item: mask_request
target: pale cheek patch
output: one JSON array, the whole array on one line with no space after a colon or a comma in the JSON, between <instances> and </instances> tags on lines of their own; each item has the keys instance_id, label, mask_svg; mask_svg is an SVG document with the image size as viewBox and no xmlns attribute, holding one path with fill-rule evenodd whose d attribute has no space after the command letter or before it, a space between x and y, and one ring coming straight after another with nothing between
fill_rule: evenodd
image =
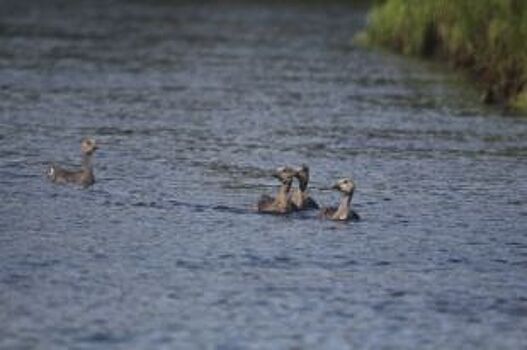
<instances>
[{"instance_id":1,"label":"pale cheek patch","mask_svg":"<svg viewBox=\"0 0 527 350\"><path fill-rule=\"evenodd\" d=\"M55 171L54 167L50 167L48 171L48 176L53 177L55 173Z\"/></svg>"}]
</instances>

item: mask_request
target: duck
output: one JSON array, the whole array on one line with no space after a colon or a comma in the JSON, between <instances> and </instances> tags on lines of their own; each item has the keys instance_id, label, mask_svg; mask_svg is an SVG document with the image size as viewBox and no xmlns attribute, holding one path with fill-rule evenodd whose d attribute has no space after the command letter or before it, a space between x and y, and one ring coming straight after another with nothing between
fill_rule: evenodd
<instances>
[{"instance_id":1,"label":"duck","mask_svg":"<svg viewBox=\"0 0 527 350\"><path fill-rule=\"evenodd\" d=\"M294 211L294 206L291 199L290 191L293 180L296 173L295 169L286 166L277 168L273 175L274 177L278 179L281 183L278 193L274 198L268 195L263 195L257 204L257 211L261 213L280 214L286 214Z\"/></svg>"},{"instance_id":2,"label":"duck","mask_svg":"<svg viewBox=\"0 0 527 350\"><path fill-rule=\"evenodd\" d=\"M302 164L296 171L295 177L296 177L299 183L299 188L294 191L292 195L292 201L296 208L300 210L319 209L319 205L317 203L309 194L307 190L308 185L310 177L309 176L309 168L306 164Z\"/></svg>"},{"instance_id":3,"label":"duck","mask_svg":"<svg viewBox=\"0 0 527 350\"><path fill-rule=\"evenodd\" d=\"M46 174L49 180L54 183L61 184L69 183L86 187L93 185L95 182L95 178L92 163L92 156L98 148L98 146L92 138L84 138L81 142L82 163L80 169L70 170L65 169L53 163L48 169Z\"/></svg>"},{"instance_id":4,"label":"duck","mask_svg":"<svg viewBox=\"0 0 527 350\"><path fill-rule=\"evenodd\" d=\"M348 178L345 178L338 180L332 188L342 193L341 201L339 207L328 207L322 208L318 216L323 219L327 219L337 221L360 220L360 216L356 212L351 209L351 202L353 195L356 186L352 179Z\"/></svg>"}]
</instances>

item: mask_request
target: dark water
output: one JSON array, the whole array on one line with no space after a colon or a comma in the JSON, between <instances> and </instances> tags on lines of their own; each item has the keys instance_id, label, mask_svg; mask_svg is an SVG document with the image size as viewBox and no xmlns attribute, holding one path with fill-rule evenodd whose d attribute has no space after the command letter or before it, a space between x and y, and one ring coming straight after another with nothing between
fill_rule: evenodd
<instances>
[{"instance_id":1,"label":"dark water","mask_svg":"<svg viewBox=\"0 0 527 350\"><path fill-rule=\"evenodd\" d=\"M438 67L356 47L351 38L365 22L365 9L339 5L184 4L172 2L0 1L0 349L247 349L519 349L527 347L527 120L482 107L474 90ZM359 185L353 203L363 219L360 223L340 224L316 220L315 213L280 217L253 214L249 209L261 194L275 191L275 181L267 174L278 165L310 163L314 198L326 205L337 203L338 194L319 190L343 176L352 176ZM79 140L91 134L103 147L96 156L96 185L87 190L51 185L42 175L49 161L78 165Z\"/></svg>"}]
</instances>

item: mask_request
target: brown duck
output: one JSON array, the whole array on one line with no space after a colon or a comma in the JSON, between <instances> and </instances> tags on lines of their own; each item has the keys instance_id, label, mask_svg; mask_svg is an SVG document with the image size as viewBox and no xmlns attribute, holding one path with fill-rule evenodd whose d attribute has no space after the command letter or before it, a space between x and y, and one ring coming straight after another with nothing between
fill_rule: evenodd
<instances>
[{"instance_id":1,"label":"brown duck","mask_svg":"<svg viewBox=\"0 0 527 350\"><path fill-rule=\"evenodd\" d=\"M299 183L299 188L294 190L292 197L292 201L296 208L298 210L319 209L319 206L313 198L309 194L307 190L308 185L310 177L309 176L309 168L307 165L303 164L296 172L295 176Z\"/></svg>"},{"instance_id":2,"label":"brown duck","mask_svg":"<svg viewBox=\"0 0 527 350\"><path fill-rule=\"evenodd\" d=\"M351 202L352 198L355 188L355 184L350 178L345 178L338 181L332 188L337 190L341 192L342 196L340 204L338 207L332 207L322 208L319 215L321 218L338 221L356 220L360 219L359 215L351 209Z\"/></svg>"},{"instance_id":3,"label":"brown duck","mask_svg":"<svg viewBox=\"0 0 527 350\"><path fill-rule=\"evenodd\" d=\"M291 213L294 209L294 206L291 200L290 190L293 179L297 171L289 167L279 167L273 175L282 183L278 192L275 198L267 195L262 196L257 205L257 211L262 213L281 214Z\"/></svg>"},{"instance_id":4,"label":"brown duck","mask_svg":"<svg viewBox=\"0 0 527 350\"><path fill-rule=\"evenodd\" d=\"M76 170L66 170L54 164L49 167L47 172L47 176L53 183L62 184L70 183L86 187L92 185L95 181L92 163L92 157L94 153L98 148L98 147L94 140L90 138L86 138L81 141L82 163L81 168Z\"/></svg>"}]
</instances>

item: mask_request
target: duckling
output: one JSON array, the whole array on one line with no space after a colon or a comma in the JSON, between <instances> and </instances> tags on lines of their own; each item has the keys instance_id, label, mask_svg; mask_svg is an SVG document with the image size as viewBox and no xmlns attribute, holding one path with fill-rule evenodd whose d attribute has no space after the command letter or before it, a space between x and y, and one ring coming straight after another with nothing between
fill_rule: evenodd
<instances>
[{"instance_id":1,"label":"duckling","mask_svg":"<svg viewBox=\"0 0 527 350\"><path fill-rule=\"evenodd\" d=\"M81 143L81 151L83 156L81 169L75 170L67 170L53 164L47 169L47 176L52 182L60 184L70 183L87 187L93 184L95 181L92 164L92 156L98 148L98 146L92 138L84 138Z\"/></svg>"},{"instance_id":2,"label":"duckling","mask_svg":"<svg viewBox=\"0 0 527 350\"><path fill-rule=\"evenodd\" d=\"M309 168L307 165L303 164L296 172L295 176L298 180L299 184L299 189L294 191L292 195L292 201L295 206L298 210L319 209L319 206L308 193L307 189L309 181Z\"/></svg>"},{"instance_id":3,"label":"duckling","mask_svg":"<svg viewBox=\"0 0 527 350\"><path fill-rule=\"evenodd\" d=\"M356 220L360 220L359 215L355 211L351 210L350 205L355 188L355 184L350 178L345 178L338 181L332 188L337 190L341 192L342 196L340 204L338 208L334 207L330 207L324 208L320 211L319 217L332 220L339 221Z\"/></svg>"},{"instance_id":4,"label":"duckling","mask_svg":"<svg viewBox=\"0 0 527 350\"><path fill-rule=\"evenodd\" d=\"M279 167L272 176L277 178L282 184L275 198L267 195L262 196L257 205L257 211L262 213L283 214L290 213L295 209L291 200L290 191L291 185L296 172L295 170L289 167Z\"/></svg>"}]
</instances>

